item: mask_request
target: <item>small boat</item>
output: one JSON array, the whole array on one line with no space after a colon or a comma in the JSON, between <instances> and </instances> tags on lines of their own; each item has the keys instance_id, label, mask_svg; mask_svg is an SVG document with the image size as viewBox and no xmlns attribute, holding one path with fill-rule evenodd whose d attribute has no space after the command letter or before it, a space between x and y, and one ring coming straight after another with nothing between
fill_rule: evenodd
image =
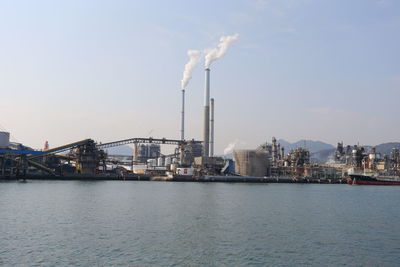
<instances>
[{"instance_id":1,"label":"small boat","mask_svg":"<svg viewBox=\"0 0 400 267\"><path fill-rule=\"evenodd\" d=\"M355 185L400 185L400 177L398 176L388 176L373 174L349 174L350 178L347 181L348 184Z\"/></svg>"}]
</instances>

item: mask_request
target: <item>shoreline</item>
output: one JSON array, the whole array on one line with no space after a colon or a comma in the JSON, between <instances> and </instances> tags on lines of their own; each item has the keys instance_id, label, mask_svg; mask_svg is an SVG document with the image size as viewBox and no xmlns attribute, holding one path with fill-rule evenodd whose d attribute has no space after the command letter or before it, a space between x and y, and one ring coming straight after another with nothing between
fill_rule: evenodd
<instances>
[{"instance_id":1,"label":"shoreline","mask_svg":"<svg viewBox=\"0 0 400 267\"><path fill-rule=\"evenodd\" d=\"M347 184L347 179L330 179L308 178L277 177L262 177L240 176L203 176L199 177L179 176L172 177L162 176L140 175L128 175L124 176L108 175L78 175L58 176L28 175L24 177L0 177L0 181L14 181L39 180L82 181L154 181L177 182L213 182L236 183L290 183L313 184Z\"/></svg>"}]
</instances>

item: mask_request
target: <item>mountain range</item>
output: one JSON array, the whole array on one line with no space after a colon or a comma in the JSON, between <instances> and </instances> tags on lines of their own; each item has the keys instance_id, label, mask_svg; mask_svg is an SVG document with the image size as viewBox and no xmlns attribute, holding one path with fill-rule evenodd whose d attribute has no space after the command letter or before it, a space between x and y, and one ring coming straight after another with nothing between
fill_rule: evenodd
<instances>
[{"instance_id":1,"label":"mountain range","mask_svg":"<svg viewBox=\"0 0 400 267\"><path fill-rule=\"evenodd\" d=\"M376 151L382 154L390 154L390 153L394 147L400 150L400 142L388 142L390 143L385 143L377 145L376 147Z\"/></svg>"},{"instance_id":2,"label":"mountain range","mask_svg":"<svg viewBox=\"0 0 400 267\"><path fill-rule=\"evenodd\" d=\"M311 153L311 161L321 163L325 163L332 159L336 149L332 148L333 149L327 149L318 151ZM400 142L389 142L387 143L383 143L375 146L376 150L376 152L381 154L384 155L389 155L394 147L400 150ZM366 152L369 152L372 148L374 146L362 146L365 148Z\"/></svg>"},{"instance_id":3,"label":"mountain range","mask_svg":"<svg viewBox=\"0 0 400 267\"><path fill-rule=\"evenodd\" d=\"M276 142L278 143L285 148L285 153L289 152L289 151L299 147L307 148L310 152L310 153L314 153L320 151L329 149L333 149L336 148L332 145L321 141L305 140L300 140L296 142L292 143L282 139L280 139Z\"/></svg>"},{"instance_id":4,"label":"mountain range","mask_svg":"<svg viewBox=\"0 0 400 267\"><path fill-rule=\"evenodd\" d=\"M109 155L117 155L132 156L134 151L133 148L127 145L122 145L122 146L107 148L106 151Z\"/></svg>"}]
</instances>

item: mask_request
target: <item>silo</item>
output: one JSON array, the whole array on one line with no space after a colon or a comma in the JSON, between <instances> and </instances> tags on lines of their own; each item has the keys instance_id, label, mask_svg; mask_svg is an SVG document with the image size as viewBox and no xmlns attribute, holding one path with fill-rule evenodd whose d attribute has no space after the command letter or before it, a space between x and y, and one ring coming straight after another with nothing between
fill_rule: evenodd
<instances>
[{"instance_id":1,"label":"silo","mask_svg":"<svg viewBox=\"0 0 400 267\"><path fill-rule=\"evenodd\" d=\"M172 161L171 157L166 157L165 160L164 164L165 162L165 166L167 166L171 164L172 162Z\"/></svg>"},{"instance_id":2,"label":"silo","mask_svg":"<svg viewBox=\"0 0 400 267\"><path fill-rule=\"evenodd\" d=\"M159 157L157 160L157 166L161 167L164 166L165 162L164 164L164 157Z\"/></svg>"},{"instance_id":3,"label":"silo","mask_svg":"<svg viewBox=\"0 0 400 267\"><path fill-rule=\"evenodd\" d=\"M235 172L246 176L250 176L263 177L268 175L268 171L270 164L269 160L268 155L266 151L258 150L236 150L233 152L234 156L235 168Z\"/></svg>"}]
</instances>

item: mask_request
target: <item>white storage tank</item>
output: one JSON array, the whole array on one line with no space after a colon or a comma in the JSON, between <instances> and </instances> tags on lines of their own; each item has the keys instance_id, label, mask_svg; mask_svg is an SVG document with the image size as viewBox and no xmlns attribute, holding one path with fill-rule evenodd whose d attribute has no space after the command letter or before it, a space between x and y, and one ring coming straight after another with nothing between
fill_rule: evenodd
<instances>
[{"instance_id":1,"label":"white storage tank","mask_svg":"<svg viewBox=\"0 0 400 267\"><path fill-rule=\"evenodd\" d=\"M164 166L164 158L163 157L159 157L157 160L157 166L162 167L160 166Z\"/></svg>"},{"instance_id":2,"label":"white storage tank","mask_svg":"<svg viewBox=\"0 0 400 267\"><path fill-rule=\"evenodd\" d=\"M172 157L166 157L165 160L165 166L167 166L171 164L172 163L171 158Z\"/></svg>"},{"instance_id":3,"label":"white storage tank","mask_svg":"<svg viewBox=\"0 0 400 267\"><path fill-rule=\"evenodd\" d=\"M10 143L10 133L8 132L0 132L0 148L5 148L9 147Z\"/></svg>"}]
</instances>

